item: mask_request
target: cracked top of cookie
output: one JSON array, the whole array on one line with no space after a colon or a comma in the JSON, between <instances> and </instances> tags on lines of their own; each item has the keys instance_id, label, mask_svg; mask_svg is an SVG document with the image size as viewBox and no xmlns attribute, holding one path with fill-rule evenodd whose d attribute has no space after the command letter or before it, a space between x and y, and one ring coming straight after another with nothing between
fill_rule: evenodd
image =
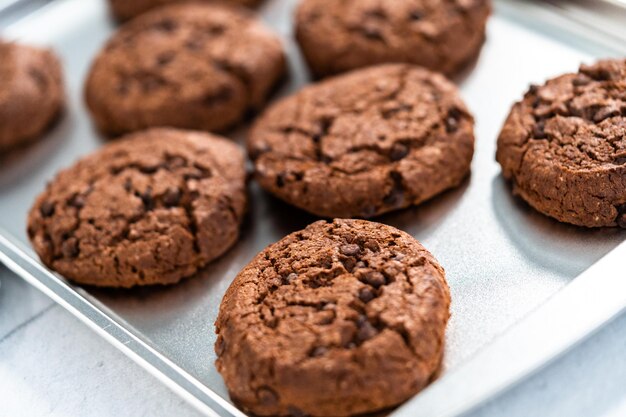
<instances>
[{"instance_id":1,"label":"cracked top of cookie","mask_svg":"<svg viewBox=\"0 0 626 417\"><path fill-rule=\"evenodd\" d=\"M459 95L457 88L441 75L411 65L391 64L356 71L312 85L270 107L255 123L248 139L248 151L255 164L257 178L263 187L291 204L325 217L369 217L421 202L449 188L459 184L469 171L474 142L473 119Z\"/></svg>"},{"instance_id":2,"label":"cracked top of cookie","mask_svg":"<svg viewBox=\"0 0 626 417\"><path fill-rule=\"evenodd\" d=\"M126 287L159 283L164 284L173 283L196 272L200 268L226 251L236 240L245 205L245 175L243 154L239 147L228 140L207 134L171 129L154 129L131 135L84 158L71 167L60 172L36 200L29 214L28 233L36 252L45 264L73 281L97 286Z\"/></svg>"},{"instance_id":3,"label":"cracked top of cookie","mask_svg":"<svg viewBox=\"0 0 626 417\"><path fill-rule=\"evenodd\" d=\"M225 295L216 324L218 336L216 344L217 364L235 401L261 415L311 414L320 415L343 415L367 412L394 405L408 398L426 385L438 367L443 350L444 331L448 317L449 295L443 271L431 254L409 235L392 227L362 220L335 220L331 222L319 221L265 249L237 276Z\"/></svg>"},{"instance_id":4,"label":"cracked top of cookie","mask_svg":"<svg viewBox=\"0 0 626 417\"><path fill-rule=\"evenodd\" d=\"M617 224L626 226L626 59L600 61L592 65L582 65L577 74L566 74L550 80L543 85L532 85L521 101L514 105L498 139L497 158L503 168L503 175L513 180L516 191L532 204L556 218L576 224L591 226L613 226Z\"/></svg>"},{"instance_id":5,"label":"cracked top of cookie","mask_svg":"<svg viewBox=\"0 0 626 417\"><path fill-rule=\"evenodd\" d=\"M223 130L241 119L247 110L258 109L285 70L285 61L280 40L249 11L244 8L214 3L172 4L147 13L123 25L107 43L93 63L86 85L86 99L98 127L106 133L116 134L151 126L171 126L207 130Z\"/></svg>"},{"instance_id":6,"label":"cracked top of cookie","mask_svg":"<svg viewBox=\"0 0 626 417\"><path fill-rule=\"evenodd\" d=\"M352 69L385 62L408 62L450 75L460 71L479 51L485 38L485 25L491 9L490 0L310 0L302 0L296 14L296 30L297 38L314 73L321 76L337 73Z\"/></svg>"},{"instance_id":7,"label":"cracked top of cookie","mask_svg":"<svg viewBox=\"0 0 626 417\"><path fill-rule=\"evenodd\" d=\"M50 50L9 42L0 42L0 150L8 149L25 143L35 138L46 130L62 111L64 104L63 78L61 64L56 55Z\"/></svg>"}]
</instances>

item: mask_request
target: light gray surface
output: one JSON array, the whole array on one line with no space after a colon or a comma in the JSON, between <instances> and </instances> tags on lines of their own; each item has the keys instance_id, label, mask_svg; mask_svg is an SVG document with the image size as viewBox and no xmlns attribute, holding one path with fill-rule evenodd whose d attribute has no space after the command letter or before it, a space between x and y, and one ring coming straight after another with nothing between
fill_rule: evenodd
<instances>
[{"instance_id":1,"label":"light gray surface","mask_svg":"<svg viewBox=\"0 0 626 417\"><path fill-rule=\"evenodd\" d=\"M535 213L511 197L493 160L494 140L511 102L518 98L529 82L542 80L563 71L574 70L581 60L589 61L594 54L607 55L605 50L569 47L540 33L535 33L498 15L491 21L489 39L475 69L461 82L463 94L477 118L477 147L472 176L463 186L419 208L384 217L383 221L404 229L422 240L446 267L453 294L453 317L449 328L445 368L453 369L556 292L623 239L624 232L588 231L558 224ZM200 277L170 289L133 291L129 294L97 292L96 297L116 312L163 352L222 395L225 390L213 366L212 324L221 295L234 275L258 250L292 230L300 228L313 219L264 196L254 187L255 202L240 245L223 259L213 265ZM24 240L24 214L36 193L57 169L101 143L85 118L81 100L82 79L89 60L109 31L109 23L104 19L102 3L83 1L66 2L65 14L50 8L48 25L40 23L14 29L11 33L35 41L53 43L63 55L68 72L72 100L70 113L46 141L4 168L0 175L0 213L18 213L19 218L5 218L2 225ZM274 0L265 9L265 16L288 40L290 26L287 22L290 10ZM292 78L289 89L303 82L300 60L294 59L291 66L297 76ZM297 58L295 46L288 43L292 58ZM69 9L89 12L71 15ZM64 25L51 25L60 19Z\"/></svg>"},{"instance_id":2,"label":"light gray surface","mask_svg":"<svg viewBox=\"0 0 626 417\"><path fill-rule=\"evenodd\" d=\"M47 298L22 280L0 266L0 401L0 417L111 417L141 416L158 417L199 417L199 414L142 369L100 338L59 306L53 306ZM553 417L623 417L626 413L626 315L622 315L592 338L540 373L465 417L526 417L530 416Z\"/></svg>"}]
</instances>

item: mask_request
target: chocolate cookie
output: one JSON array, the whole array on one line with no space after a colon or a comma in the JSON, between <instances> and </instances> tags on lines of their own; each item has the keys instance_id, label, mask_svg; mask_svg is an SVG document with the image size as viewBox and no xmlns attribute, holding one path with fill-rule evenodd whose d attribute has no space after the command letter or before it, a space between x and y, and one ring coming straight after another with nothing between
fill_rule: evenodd
<instances>
[{"instance_id":1,"label":"chocolate cookie","mask_svg":"<svg viewBox=\"0 0 626 417\"><path fill-rule=\"evenodd\" d=\"M499 136L496 159L501 164L504 178L512 180L514 192L539 211L560 221L587 227L618 226L626 229L626 59L601 61L591 66L582 65L578 74L566 74L550 80L541 86L532 85L521 101L514 105Z\"/></svg>"},{"instance_id":2,"label":"chocolate cookie","mask_svg":"<svg viewBox=\"0 0 626 417\"><path fill-rule=\"evenodd\" d=\"M118 20L127 20L146 12L156 7L174 3L180 3L189 0L109 0L112 12ZM251 7L255 6L261 2L261 0L221 0L225 3L229 3L243 5ZM214 0L203 0L208 2Z\"/></svg>"},{"instance_id":3,"label":"chocolate cookie","mask_svg":"<svg viewBox=\"0 0 626 417\"><path fill-rule=\"evenodd\" d=\"M320 77L370 65L393 62L402 62L419 65L450 75L457 73L478 55L484 41L486 21L490 13L490 0L373 0L369 1L355 0L303 0L296 13L296 37L313 73Z\"/></svg>"},{"instance_id":4,"label":"chocolate cookie","mask_svg":"<svg viewBox=\"0 0 626 417\"><path fill-rule=\"evenodd\" d=\"M31 141L44 133L60 114L64 105L64 98L61 63L52 51L14 43L0 42L0 151L8 149Z\"/></svg>"},{"instance_id":5,"label":"chocolate cookie","mask_svg":"<svg viewBox=\"0 0 626 417\"><path fill-rule=\"evenodd\" d=\"M289 203L320 216L329 217L371 217L382 213L420 203L460 183L469 172L473 151L473 119L461 99L455 86L442 76L421 68L402 64L391 64L360 70L307 87L298 93L275 104L258 119L251 132L248 143L249 153L255 164L256 176L262 187Z\"/></svg>"},{"instance_id":6,"label":"chocolate cookie","mask_svg":"<svg viewBox=\"0 0 626 417\"><path fill-rule=\"evenodd\" d=\"M96 286L121 287L156 284L171 284L191 275L212 260L220 256L235 243L245 206L245 176L243 151L229 140L203 133L169 129L153 129L128 136L84 158L68 169L61 171L36 200L29 214L28 233L35 250L45 264L72 281Z\"/></svg>"},{"instance_id":7,"label":"chocolate cookie","mask_svg":"<svg viewBox=\"0 0 626 417\"><path fill-rule=\"evenodd\" d=\"M216 323L217 339L215 347L218 357L216 364L225 381L233 401L246 410L261 416L345 416L376 411L396 405L408 399L426 386L438 370L443 354L445 328L449 315L450 296L443 270L430 253L411 236L392 227L362 220L336 220L316 222L266 248L237 276L224 296Z\"/></svg>"},{"instance_id":8,"label":"chocolate cookie","mask_svg":"<svg viewBox=\"0 0 626 417\"><path fill-rule=\"evenodd\" d=\"M108 42L93 64L86 85L86 101L98 128L106 134L113 135L154 126L167 126L212 131L220 131L232 126L243 118L248 110L258 109L285 71L285 59L280 41L249 12L244 9L215 4L192 3L163 7L141 16L124 25Z\"/></svg>"}]
</instances>

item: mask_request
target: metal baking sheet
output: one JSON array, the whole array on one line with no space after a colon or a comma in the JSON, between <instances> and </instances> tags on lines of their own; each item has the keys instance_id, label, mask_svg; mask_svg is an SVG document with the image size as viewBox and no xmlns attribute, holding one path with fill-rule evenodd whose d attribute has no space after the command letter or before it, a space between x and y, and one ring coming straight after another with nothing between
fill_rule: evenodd
<instances>
[{"instance_id":1,"label":"metal baking sheet","mask_svg":"<svg viewBox=\"0 0 626 417\"><path fill-rule=\"evenodd\" d=\"M554 14L548 6L512 0L497 0L483 52L473 67L457 79L463 96L476 118L476 147L471 176L461 186L417 207L376 219L406 231L424 243L445 268L452 293L452 317L448 327L445 357L441 377L429 388L392 414L397 415L453 416L463 412L541 366L626 308L626 277L620 264L626 253L626 231L614 229L589 230L565 225L540 215L512 196L494 159L496 137L512 103L519 98L531 82L539 82L563 72L575 71L581 62L591 62L600 57L626 55L626 42L602 36ZM92 58L115 28L103 0L57 0L5 29L2 36L54 47L64 61L69 101L68 110L61 122L38 144L12 154L0 156L0 260L72 312L206 414L224 416L242 415L229 402L227 391L214 366L214 323L221 297L240 269L262 248L316 219L265 194L254 183L250 184L250 208L238 245L195 277L172 287L123 291L84 289L67 283L41 265L27 245L26 214L34 198L57 171L105 143L92 127L81 96L84 79ZM297 0L268 0L260 9L261 17L282 36L289 55L290 77L278 95L292 93L310 80L292 36L291 16ZM245 127L228 135L243 143Z\"/></svg>"}]
</instances>

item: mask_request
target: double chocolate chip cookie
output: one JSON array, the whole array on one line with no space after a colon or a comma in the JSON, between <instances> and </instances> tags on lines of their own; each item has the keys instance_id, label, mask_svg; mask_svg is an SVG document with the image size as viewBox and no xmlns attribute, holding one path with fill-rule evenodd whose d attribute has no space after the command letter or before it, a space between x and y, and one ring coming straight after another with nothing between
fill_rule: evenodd
<instances>
[{"instance_id":1,"label":"double chocolate chip cookie","mask_svg":"<svg viewBox=\"0 0 626 417\"><path fill-rule=\"evenodd\" d=\"M450 296L443 270L430 253L411 236L392 227L362 220L335 220L331 222L320 221L286 237L262 251L235 279L224 296L216 323L217 339L215 347L218 357L216 364L226 383L232 399L245 410L261 416L347 416L381 410L403 402L425 387L435 375L442 359L445 329L449 314Z\"/></svg>"},{"instance_id":2,"label":"double chocolate chip cookie","mask_svg":"<svg viewBox=\"0 0 626 417\"><path fill-rule=\"evenodd\" d=\"M291 204L323 217L370 217L423 202L447 189L459 185L469 172L474 143L473 120L454 85L442 76L421 68L402 64L390 64L356 71L310 86L272 106L255 123L249 137L248 150L255 165L256 177L262 187Z\"/></svg>"},{"instance_id":3,"label":"double chocolate chip cookie","mask_svg":"<svg viewBox=\"0 0 626 417\"><path fill-rule=\"evenodd\" d=\"M127 20L146 12L154 8L174 3L181 3L189 0L109 0L112 12L118 20ZM254 6L260 3L262 0L221 0L225 3L229 3L248 6ZM208 2L217 0L203 0Z\"/></svg>"},{"instance_id":4,"label":"double chocolate chip cookie","mask_svg":"<svg viewBox=\"0 0 626 417\"><path fill-rule=\"evenodd\" d=\"M498 138L497 159L502 167L503 176L512 182L514 192L539 211L560 221L586 227L618 226L626 229L626 59L601 61L591 66L582 65L577 74L566 74L550 80L541 86L532 85L522 100L514 105Z\"/></svg>"},{"instance_id":5,"label":"double chocolate chip cookie","mask_svg":"<svg viewBox=\"0 0 626 417\"><path fill-rule=\"evenodd\" d=\"M93 64L86 83L86 100L96 125L104 134L113 135L155 126L168 126L198 130L221 131L239 122L249 110L260 109L274 86L284 73L286 64L280 40L247 10L241 8L209 3L192 3L164 7L150 12L126 24L110 39Z\"/></svg>"},{"instance_id":6,"label":"double chocolate chip cookie","mask_svg":"<svg viewBox=\"0 0 626 417\"><path fill-rule=\"evenodd\" d=\"M52 51L19 44L0 41L0 152L32 141L44 133L59 116L64 106L64 96L61 63Z\"/></svg>"},{"instance_id":7,"label":"double chocolate chip cookie","mask_svg":"<svg viewBox=\"0 0 626 417\"><path fill-rule=\"evenodd\" d=\"M243 151L229 140L203 133L166 129L154 129L129 136L109 145L60 172L36 200L29 214L28 233L35 250L45 264L76 283L110 287L128 287L153 284L170 284L193 274L200 268L221 255L235 243L245 206L245 173Z\"/></svg>"},{"instance_id":8,"label":"double chocolate chip cookie","mask_svg":"<svg viewBox=\"0 0 626 417\"><path fill-rule=\"evenodd\" d=\"M486 21L490 13L490 0L309 0L303 0L298 8L296 18L296 35L306 59L313 73L320 77L370 65L393 62L404 62L418 65L450 75L457 73L478 55L484 41Z\"/></svg>"}]
</instances>

